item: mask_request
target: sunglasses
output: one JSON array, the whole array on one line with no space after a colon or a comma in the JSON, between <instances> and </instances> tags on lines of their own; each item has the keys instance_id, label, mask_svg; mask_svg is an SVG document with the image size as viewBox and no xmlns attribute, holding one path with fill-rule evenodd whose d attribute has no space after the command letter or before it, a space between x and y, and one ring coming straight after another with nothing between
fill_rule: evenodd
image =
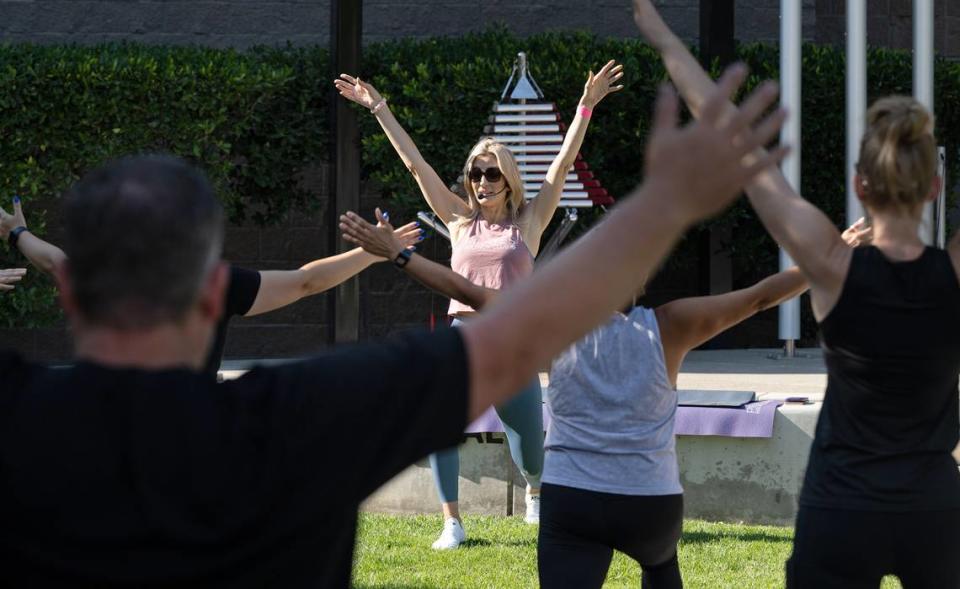
<instances>
[{"instance_id":1,"label":"sunglasses","mask_svg":"<svg viewBox=\"0 0 960 589\"><path fill-rule=\"evenodd\" d=\"M500 169L496 167L490 167L484 170L477 167L473 167L468 174L470 180L475 183L480 182L482 177L484 177L490 182L498 182L502 177L502 173Z\"/></svg>"}]
</instances>

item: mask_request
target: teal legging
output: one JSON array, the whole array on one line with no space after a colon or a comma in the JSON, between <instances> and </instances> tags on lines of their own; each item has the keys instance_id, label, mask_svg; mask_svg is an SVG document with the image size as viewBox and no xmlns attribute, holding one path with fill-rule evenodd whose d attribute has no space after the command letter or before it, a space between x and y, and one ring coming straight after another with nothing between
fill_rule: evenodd
<instances>
[{"instance_id":1,"label":"teal legging","mask_svg":"<svg viewBox=\"0 0 960 589\"><path fill-rule=\"evenodd\" d=\"M528 386L506 404L495 409L503 424L512 458L523 474L528 484L535 488L539 488L544 458L544 435L542 411L542 394L539 377L535 377ZM445 503L458 501L458 483L460 464L458 447L454 447L430 455L430 462L440 499Z\"/></svg>"}]
</instances>

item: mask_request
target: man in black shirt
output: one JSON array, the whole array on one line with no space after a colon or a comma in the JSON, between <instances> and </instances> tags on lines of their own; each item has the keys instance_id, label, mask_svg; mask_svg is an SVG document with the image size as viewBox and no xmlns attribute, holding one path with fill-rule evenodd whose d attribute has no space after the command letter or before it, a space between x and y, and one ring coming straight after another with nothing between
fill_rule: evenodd
<instances>
[{"instance_id":1,"label":"man in black shirt","mask_svg":"<svg viewBox=\"0 0 960 589\"><path fill-rule=\"evenodd\" d=\"M413 333L388 342L341 349L282 367L256 368L237 380L219 384L202 369L223 309L229 269L220 259L222 212L205 177L178 159L154 156L123 159L85 176L66 199L66 252L70 255L53 270L75 341L76 365L55 371L23 361L17 354L0 352L0 523L0 563L5 587L348 587L358 504L410 462L459 441L468 419L509 398L557 353L599 324L628 299L687 226L727 205L754 174L775 162L781 153L747 164L743 156L769 141L779 128L779 113L753 130L750 125L776 97L769 88L758 91L737 116L721 118L722 106L746 76L742 67L724 76L702 122L676 130L676 99L661 97L646 160L647 182L594 230L462 328ZM343 453L341 440L351 435L351 452Z\"/></svg>"},{"instance_id":2,"label":"man in black shirt","mask_svg":"<svg viewBox=\"0 0 960 589\"><path fill-rule=\"evenodd\" d=\"M204 371L215 375L219 369L226 343L228 323L233 316L254 316L290 305L304 297L318 294L336 286L375 263L385 261L365 252L359 247L348 252L313 261L296 270L280 270L258 271L230 265L224 310L215 332L214 342L205 363ZM50 274L66 257L61 249L29 232L20 199L14 196L12 214L0 207L0 238L19 250L34 266ZM422 232L414 222L397 229L396 235L408 247L422 239ZM0 290L3 286L4 273L15 274L23 269L0 270Z\"/></svg>"}]
</instances>

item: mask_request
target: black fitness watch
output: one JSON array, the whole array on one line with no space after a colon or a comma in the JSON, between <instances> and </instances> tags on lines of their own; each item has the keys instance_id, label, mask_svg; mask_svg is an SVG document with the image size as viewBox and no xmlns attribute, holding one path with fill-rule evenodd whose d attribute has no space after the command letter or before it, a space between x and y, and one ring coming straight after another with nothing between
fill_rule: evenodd
<instances>
[{"instance_id":1,"label":"black fitness watch","mask_svg":"<svg viewBox=\"0 0 960 589\"><path fill-rule=\"evenodd\" d=\"M8 243L11 248L15 248L19 239L20 234L29 230L24 226L19 226L10 231L8 238Z\"/></svg>"},{"instance_id":2,"label":"black fitness watch","mask_svg":"<svg viewBox=\"0 0 960 589\"><path fill-rule=\"evenodd\" d=\"M393 261L396 266L400 268L404 268L407 264L412 256L412 252L406 249L402 249L396 256Z\"/></svg>"}]
</instances>

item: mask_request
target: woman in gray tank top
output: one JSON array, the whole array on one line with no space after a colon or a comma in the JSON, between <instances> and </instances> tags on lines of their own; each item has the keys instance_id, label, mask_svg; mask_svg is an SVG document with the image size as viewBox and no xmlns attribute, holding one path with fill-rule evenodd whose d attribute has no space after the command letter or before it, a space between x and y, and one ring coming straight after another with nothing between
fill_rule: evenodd
<instances>
[{"instance_id":1,"label":"woman in gray tank top","mask_svg":"<svg viewBox=\"0 0 960 589\"><path fill-rule=\"evenodd\" d=\"M682 587L676 551L682 528L683 502L675 451L673 427L677 401L676 380L684 357L691 350L756 313L802 293L808 284L796 267L766 278L751 287L720 295L677 299L653 309L635 306L613 316L609 322L570 347L552 363L547 407L553 421L546 435L546 460L542 479L541 520L538 544L538 564L541 587L602 587L614 550L625 552L642 566L645 589ZM427 286L479 310L497 296L498 291L479 287L447 268L414 254L403 269ZM356 243L374 255L389 257L403 248L378 210L378 227L350 213L349 234ZM852 247L868 241L871 233L861 220L842 233Z\"/></svg>"}]
</instances>

